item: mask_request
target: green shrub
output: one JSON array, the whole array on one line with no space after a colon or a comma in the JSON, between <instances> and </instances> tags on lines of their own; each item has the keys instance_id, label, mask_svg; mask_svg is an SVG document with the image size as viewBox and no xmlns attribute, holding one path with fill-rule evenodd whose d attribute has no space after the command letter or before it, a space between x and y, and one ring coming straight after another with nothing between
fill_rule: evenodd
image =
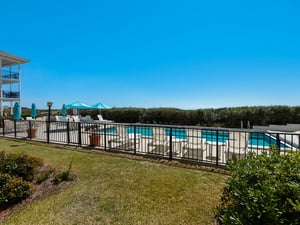
<instances>
[{"instance_id":1,"label":"green shrub","mask_svg":"<svg viewBox=\"0 0 300 225\"><path fill-rule=\"evenodd\" d=\"M0 152L0 205L17 203L28 197L31 191L32 185L29 181L33 181L35 171L37 167L43 164L41 160L37 158L29 156L25 154L5 154L4 152Z\"/></svg>"},{"instance_id":2,"label":"green shrub","mask_svg":"<svg viewBox=\"0 0 300 225\"><path fill-rule=\"evenodd\" d=\"M43 164L41 160L35 157L32 157L25 154L9 154L5 155L5 153L1 151L0 156L0 173L7 173L11 175L11 176L15 176L20 177L27 181L32 181L34 177L34 175L35 169Z\"/></svg>"},{"instance_id":3,"label":"green shrub","mask_svg":"<svg viewBox=\"0 0 300 225\"><path fill-rule=\"evenodd\" d=\"M26 181L19 177L11 176L8 174L0 174L0 205L7 203L8 204L13 203L17 203L28 197L31 191L31 186L30 182Z\"/></svg>"},{"instance_id":4,"label":"green shrub","mask_svg":"<svg viewBox=\"0 0 300 225\"><path fill-rule=\"evenodd\" d=\"M58 184L62 182L62 181L66 181L69 180L69 173L67 171L63 171L58 173L57 174L54 179L53 182L54 184Z\"/></svg>"},{"instance_id":5,"label":"green shrub","mask_svg":"<svg viewBox=\"0 0 300 225\"><path fill-rule=\"evenodd\" d=\"M59 172L55 177L53 181L54 184L58 184L62 182L63 181L73 180L72 179L72 177L70 175L71 169L73 162L73 157L72 159L67 170L65 171Z\"/></svg>"},{"instance_id":6,"label":"green shrub","mask_svg":"<svg viewBox=\"0 0 300 225\"><path fill-rule=\"evenodd\" d=\"M222 193L220 211L220 219L223 224L235 225L239 224L248 225L253 224L257 225L262 224L272 225L281 224L300 224L300 151L291 153L280 157L278 149L271 148L269 157L266 152L261 155L256 155L251 152L247 158L239 160L234 156L229 165L233 175L228 179Z\"/></svg>"},{"instance_id":7,"label":"green shrub","mask_svg":"<svg viewBox=\"0 0 300 225\"><path fill-rule=\"evenodd\" d=\"M49 178L49 177L53 170L52 169L52 168L47 169L49 170L43 171L38 175L37 179L37 183L41 183Z\"/></svg>"}]
</instances>

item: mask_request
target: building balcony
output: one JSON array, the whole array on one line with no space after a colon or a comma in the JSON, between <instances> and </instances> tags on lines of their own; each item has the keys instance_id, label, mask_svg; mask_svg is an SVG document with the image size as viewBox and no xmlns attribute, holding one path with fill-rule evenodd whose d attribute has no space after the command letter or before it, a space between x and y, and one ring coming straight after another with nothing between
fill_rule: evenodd
<instances>
[{"instance_id":1,"label":"building balcony","mask_svg":"<svg viewBox=\"0 0 300 225\"><path fill-rule=\"evenodd\" d=\"M16 99L20 98L20 92L8 91L2 91L2 98L8 98L12 99L10 98Z\"/></svg>"},{"instance_id":2,"label":"building balcony","mask_svg":"<svg viewBox=\"0 0 300 225\"><path fill-rule=\"evenodd\" d=\"M6 70L2 70L2 78L5 79L14 79L18 80L19 78L19 73L7 71Z\"/></svg>"}]
</instances>

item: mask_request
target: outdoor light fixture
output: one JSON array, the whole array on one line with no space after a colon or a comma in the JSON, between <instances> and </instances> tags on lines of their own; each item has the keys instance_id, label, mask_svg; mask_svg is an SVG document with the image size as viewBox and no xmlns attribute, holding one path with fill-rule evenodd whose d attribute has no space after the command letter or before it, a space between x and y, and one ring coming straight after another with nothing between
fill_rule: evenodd
<instances>
[{"instance_id":1,"label":"outdoor light fixture","mask_svg":"<svg viewBox=\"0 0 300 225\"><path fill-rule=\"evenodd\" d=\"M47 106L50 108L51 108L53 103L51 102L47 102Z\"/></svg>"}]
</instances>

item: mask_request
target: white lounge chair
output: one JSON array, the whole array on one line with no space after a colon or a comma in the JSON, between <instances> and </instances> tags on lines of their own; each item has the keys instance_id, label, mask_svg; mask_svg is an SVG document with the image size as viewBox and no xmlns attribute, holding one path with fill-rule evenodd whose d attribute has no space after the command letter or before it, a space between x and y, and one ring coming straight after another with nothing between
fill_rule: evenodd
<instances>
[{"instance_id":1,"label":"white lounge chair","mask_svg":"<svg viewBox=\"0 0 300 225\"><path fill-rule=\"evenodd\" d=\"M99 121L101 122L105 122L103 123L108 122L114 122L111 120L106 120L102 118L104 117L100 114L97 115Z\"/></svg>"},{"instance_id":2,"label":"white lounge chair","mask_svg":"<svg viewBox=\"0 0 300 225\"><path fill-rule=\"evenodd\" d=\"M108 141L109 145L110 148L127 149L134 149L134 134L128 134L127 130L126 130L125 126L121 125L118 125L115 127L117 131L117 135ZM139 144L139 137L141 137L137 135L136 138L136 144Z\"/></svg>"},{"instance_id":3,"label":"white lounge chair","mask_svg":"<svg viewBox=\"0 0 300 225\"><path fill-rule=\"evenodd\" d=\"M72 119L68 119L64 116L55 116L58 127L57 125L57 130L60 126L60 128L66 129L67 125L67 122L69 122L69 128L73 130L78 129L78 124L73 121Z\"/></svg>"},{"instance_id":4,"label":"white lounge chair","mask_svg":"<svg viewBox=\"0 0 300 225\"><path fill-rule=\"evenodd\" d=\"M248 132L229 132L229 138L228 143L227 150L225 153L225 157L226 161L232 159L233 154L235 154L236 155L238 159L245 158L248 146L249 134Z\"/></svg>"},{"instance_id":5,"label":"white lounge chair","mask_svg":"<svg viewBox=\"0 0 300 225\"><path fill-rule=\"evenodd\" d=\"M80 117L78 115L75 115L71 116L71 119L75 122L79 123L80 121Z\"/></svg>"},{"instance_id":6,"label":"white lounge chair","mask_svg":"<svg viewBox=\"0 0 300 225\"><path fill-rule=\"evenodd\" d=\"M92 119L90 115L86 115L85 117L81 117L80 120L81 122L88 123L96 123L97 121Z\"/></svg>"},{"instance_id":7,"label":"white lounge chair","mask_svg":"<svg viewBox=\"0 0 300 225\"><path fill-rule=\"evenodd\" d=\"M67 122L66 118L63 116L55 116L56 120L56 122Z\"/></svg>"},{"instance_id":8,"label":"white lounge chair","mask_svg":"<svg viewBox=\"0 0 300 225\"><path fill-rule=\"evenodd\" d=\"M168 141L165 130L164 128L156 127L155 126L152 130L152 141L148 143L148 153L158 153L165 154L165 153L167 150Z\"/></svg>"},{"instance_id":9,"label":"white lounge chair","mask_svg":"<svg viewBox=\"0 0 300 225\"><path fill-rule=\"evenodd\" d=\"M182 157L190 158L199 160L203 160L203 156L205 151L207 150L206 145L207 147L206 140L207 139L202 138L201 135L201 130L192 129L188 129L187 131L186 129L186 141L183 146L183 153Z\"/></svg>"},{"instance_id":10,"label":"white lounge chair","mask_svg":"<svg viewBox=\"0 0 300 225\"><path fill-rule=\"evenodd\" d=\"M169 154L170 148L170 136L166 134L166 130L164 128L158 127L154 127L152 130L152 142L151 140L148 144L148 153L161 154L165 155ZM172 152L173 152L177 155L181 155L181 149L176 145L178 145L183 141L180 139L175 138L177 137L172 136Z\"/></svg>"}]
</instances>

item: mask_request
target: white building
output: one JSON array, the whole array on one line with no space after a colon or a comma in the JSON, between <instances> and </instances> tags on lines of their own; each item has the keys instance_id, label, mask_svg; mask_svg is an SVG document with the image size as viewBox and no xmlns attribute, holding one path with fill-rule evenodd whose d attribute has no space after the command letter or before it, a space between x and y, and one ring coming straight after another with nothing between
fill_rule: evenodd
<instances>
[{"instance_id":1,"label":"white building","mask_svg":"<svg viewBox=\"0 0 300 225\"><path fill-rule=\"evenodd\" d=\"M3 116L4 107L5 107L7 103L11 110L11 114L12 114L13 106L14 102L20 102L21 100L21 70L20 66L21 64L29 62L29 60L23 58L6 52L1 50L0 51L0 116Z\"/></svg>"}]
</instances>

